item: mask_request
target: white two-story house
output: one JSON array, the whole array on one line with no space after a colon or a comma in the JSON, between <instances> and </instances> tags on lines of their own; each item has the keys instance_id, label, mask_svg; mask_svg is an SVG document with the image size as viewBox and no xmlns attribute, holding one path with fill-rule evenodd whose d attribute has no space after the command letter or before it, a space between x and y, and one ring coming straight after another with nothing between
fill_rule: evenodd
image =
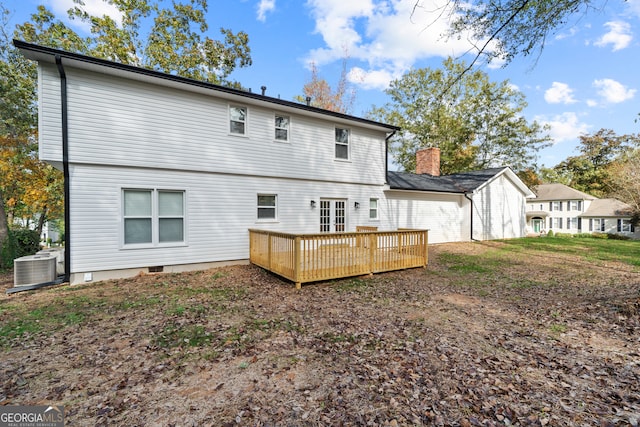
<instances>
[{"instance_id":1,"label":"white two-story house","mask_svg":"<svg viewBox=\"0 0 640 427\"><path fill-rule=\"evenodd\" d=\"M355 231L356 226L372 226L384 231L401 227L432 228L430 242L517 237L525 235L524 199L533 195L507 167L458 177L433 177L426 173L407 183L405 175L387 176L387 143L398 127L251 92L247 92L23 42L14 42L25 56L38 62L39 125L39 157L65 172L65 260L67 280L74 283L135 275L140 272L178 271L207 268L218 263L245 262L249 256L249 228L298 233Z\"/></svg>"},{"instance_id":2,"label":"white two-story house","mask_svg":"<svg viewBox=\"0 0 640 427\"><path fill-rule=\"evenodd\" d=\"M529 231L536 234L548 232L573 234L597 232L611 234L619 234L634 238L640 238L640 234L631 223L630 206L616 199L600 199L562 184L554 183L540 185L534 190L538 198L527 200L527 224Z\"/></svg>"}]
</instances>

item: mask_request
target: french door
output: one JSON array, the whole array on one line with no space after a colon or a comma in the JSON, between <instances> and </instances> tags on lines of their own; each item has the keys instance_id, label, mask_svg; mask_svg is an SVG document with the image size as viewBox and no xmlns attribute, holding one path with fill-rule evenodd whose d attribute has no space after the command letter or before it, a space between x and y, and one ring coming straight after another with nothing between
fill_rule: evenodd
<instances>
[{"instance_id":1,"label":"french door","mask_svg":"<svg viewBox=\"0 0 640 427\"><path fill-rule=\"evenodd\" d=\"M329 233L334 232L342 232L346 231L346 200L340 199L320 199L320 232L325 232Z\"/></svg>"}]
</instances>

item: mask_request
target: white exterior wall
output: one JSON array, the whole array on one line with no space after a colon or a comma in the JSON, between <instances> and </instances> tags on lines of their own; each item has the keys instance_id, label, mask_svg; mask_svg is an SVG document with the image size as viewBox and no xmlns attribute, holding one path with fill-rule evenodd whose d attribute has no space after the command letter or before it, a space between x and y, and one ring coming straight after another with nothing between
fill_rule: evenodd
<instances>
[{"instance_id":1,"label":"white exterior wall","mask_svg":"<svg viewBox=\"0 0 640 427\"><path fill-rule=\"evenodd\" d=\"M504 173L475 192L473 196L473 238L477 240L491 240L524 237L526 233L526 219L525 215L526 201L525 196L516 187Z\"/></svg>"},{"instance_id":2,"label":"white exterior wall","mask_svg":"<svg viewBox=\"0 0 640 427\"><path fill-rule=\"evenodd\" d=\"M69 133L69 162L73 163L149 167L167 169L269 176L384 185L385 171L385 134L332 119L320 120L282 110L279 105L257 106L240 101L233 102L205 93L193 92L188 85L183 90L66 67L68 91ZM41 143L43 160L61 162L59 79L55 66L43 64L41 74L43 83L41 103L42 130ZM228 110L231 104L247 107L246 136L230 135ZM350 161L335 160L335 126L351 129ZM289 143L275 142L274 135L276 113L290 116Z\"/></svg>"},{"instance_id":3,"label":"white exterior wall","mask_svg":"<svg viewBox=\"0 0 640 427\"><path fill-rule=\"evenodd\" d=\"M390 190L386 192L387 209L391 220L397 228L429 229L428 239L429 243L437 243L466 241L470 240L470 214L469 201L465 199L463 195L453 194L433 193Z\"/></svg>"},{"instance_id":4,"label":"white exterior wall","mask_svg":"<svg viewBox=\"0 0 640 427\"><path fill-rule=\"evenodd\" d=\"M183 90L67 67L69 160L70 168L70 271L72 283L131 275L155 266L169 267L163 271L197 268L220 261L246 260L249 256L249 227L297 233L319 233L321 197L347 200L346 230L353 231L357 225L372 225L391 230L393 224L384 204L385 164L385 131L369 129L343 119L309 117L294 110L282 111L278 105L255 105L256 101L230 102L212 95L212 91L184 86ZM185 243L132 249L123 246L123 189L185 190ZM54 65L40 64L40 157L61 167L62 149L59 76ZM247 136L229 135L229 104L248 107ZM257 194L277 194L277 221L257 221ZM348 128L350 132L350 160L335 160L335 127ZM275 113L290 116L289 142L275 142L274 137ZM369 221L369 202L371 198L379 199L379 220ZM316 201L316 207L311 209L310 200Z\"/></svg>"},{"instance_id":5,"label":"white exterior wall","mask_svg":"<svg viewBox=\"0 0 640 427\"><path fill-rule=\"evenodd\" d=\"M72 167L71 242L71 272L80 273L104 270L248 259L249 249L248 228L258 228L295 233L317 233L320 226L319 207L311 208L310 201L322 198L347 198L347 230L353 231L357 225L375 225L387 230L390 226L387 212L381 207L379 221L369 221L368 198L384 198L381 187L348 184L311 183L307 181L174 171L85 166ZM163 247L131 249L123 246L122 189L139 188L185 190L185 243ZM257 220L257 195L259 194L277 194L277 220ZM356 201L360 203L360 209L353 208Z\"/></svg>"}]
</instances>

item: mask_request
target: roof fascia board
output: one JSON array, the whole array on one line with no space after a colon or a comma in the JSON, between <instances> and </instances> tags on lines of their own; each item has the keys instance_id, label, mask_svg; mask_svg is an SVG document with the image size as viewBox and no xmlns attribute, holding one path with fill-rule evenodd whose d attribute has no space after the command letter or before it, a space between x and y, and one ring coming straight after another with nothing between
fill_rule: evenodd
<instances>
[{"instance_id":1,"label":"roof fascia board","mask_svg":"<svg viewBox=\"0 0 640 427\"><path fill-rule=\"evenodd\" d=\"M26 58L40 62L55 63L55 54L59 55L64 59L65 67L77 68L151 83L211 95L214 91L216 96L234 102L263 106L267 105L275 109L317 118L321 117L325 120L332 120L336 122L354 125L354 123L361 127L388 132L400 130L399 127L345 114L322 109L295 102L209 83L165 73L65 51L29 43L14 39L14 44Z\"/></svg>"}]
</instances>

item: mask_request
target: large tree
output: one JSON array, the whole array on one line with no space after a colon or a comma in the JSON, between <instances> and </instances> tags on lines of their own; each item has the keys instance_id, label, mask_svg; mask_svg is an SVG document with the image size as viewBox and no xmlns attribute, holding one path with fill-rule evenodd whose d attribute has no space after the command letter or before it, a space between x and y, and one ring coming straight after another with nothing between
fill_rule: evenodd
<instances>
[{"instance_id":1,"label":"large tree","mask_svg":"<svg viewBox=\"0 0 640 427\"><path fill-rule=\"evenodd\" d=\"M302 103L306 103L308 97L312 106L346 114L351 114L355 97L355 92L349 84L347 80L347 60L343 58L340 79L333 90L330 85L324 78L320 77L317 67L314 62L311 65L311 75L310 79L303 87L303 95L297 95L293 99Z\"/></svg>"},{"instance_id":2,"label":"large tree","mask_svg":"<svg viewBox=\"0 0 640 427\"><path fill-rule=\"evenodd\" d=\"M549 36L568 25L572 18L578 19L591 10L599 10L607 4L606 0L474 0L448 0L444 8L452 15L453 21L449 35L451 37L459 37L463 34L470 34L475 44L476 57L470 67L482 56L489 60L498 59L506 64L512 61L515 57L541 53ZM421 1L415 1L414 7L420 7Z\"/></svg>"},{"instance_id":3,"label":"large tree","mask_svg":"<svg viewBox=\"0 0 640 427\"><path fill-rule=\"evenodd\" d=\"M617 198L622 201L628 204L632 207L632 220L636 226L640 226L640 149L636 149L625 154L616 162L610 166L610 172L611 176L608 196Z\"/></svg>"},{"instance_id":4,"label":"large tree","mask_svg":"<svg viewBox=\"0 0 640 427\"><path fill-rule=\"evenodd\" d=\"M20 39L128 64L214 83L239 86L227 79L234 69L251 65L248 35L241 31L236 33L224 28L219 29L223 40L216 40L207 36L208 28L206 17L208 8L206 0L189 0L183 3L173 2L171 8L163 8L149 0L114 0L110 1L119 11L121 18L106 16L93 16L86 12L80 0L74 0L75 6L68 11L69 17L88 25L91 33L88 37L81 37L67 26L44 6L38 6L37 13L33 14L30 22L18 26L16 34Z\"/></svg>"},{"instance_id":5,"label":"large tree","mask_svg":"<svg viewBox=\"0 0 640 427\"><path fill-rule=\"evenodd\" d=\"M467 72L443 93L443 88L468 65L448 57L439 69L426 68L411 70L399 79L392 82L386 91L392 100L383 107L373 109L370 116L402 128L392 143L392 152L397 163L408 171L415 170L415 153L418 149L431 146L441 148L441 172L445 174L505 165L511 166L516 172L534 168L537 150L547 145L549 138L544 134L545 129L536 122L528 123L521 114L526 105L523 94L515 89L508 81L491 82L486 73L479 71Z\"/></svg>"},{"instance_id":6,"label":"large tree","mask_svg":"<svg viewBox=\"0 0 640 427\"><path fill-rule=\"evenodd\" d=\"M579 155L570 157L553 168L561 175L569 179L568 185L576 189L598 197L605 197L614 186L612 182L612 171L611 167L622 161L634 148L640 147L640 134L618 135L612 130L606 129L601 129L595 133L580 136Z\"/></svg>"},{"instance_id":7,"label":"large tree","mask_svg":"<svg viewBox=\"0 0 640 427\"><path fill-rule=\"evenodd\" d=\"M119 11L120 17L93 16L85 12L81 0L75 0L75 6L68 11L70 17L87 25L91 33L87 36L79 35L44 6L39 6L28 22L16 26L15 31L10 31L8 23L9 11L0 5L2 21L0 40L0 157L0 217L0 245L5 244L7 231L5 224L12 226L13 218L22 218L40 228L44 221L62 216L62 175L50 166L38 161L37 148L36 69L32 62L25 59L12 45L11 39L15 38L51 47L89 55L214 83L240 87L237 83L230 81L229 76L236 67L243 67L251 64L247 33L220 29L222 40L209 39L206 20L207 0L190 0L183 3L173 2L168 9L148 0L116 0L110 1Z\"/></svg>"}]
</instances>

